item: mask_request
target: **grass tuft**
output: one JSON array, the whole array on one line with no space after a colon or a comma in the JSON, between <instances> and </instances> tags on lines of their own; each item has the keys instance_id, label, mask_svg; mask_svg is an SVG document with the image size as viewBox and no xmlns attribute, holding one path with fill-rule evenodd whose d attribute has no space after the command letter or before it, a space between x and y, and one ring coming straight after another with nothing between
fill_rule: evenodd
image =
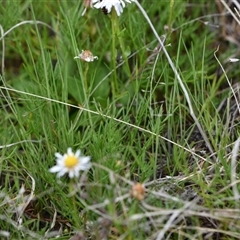
<instances>
[{"instance_id":1,"label":"grass tuft","mask_svg":"<svg viewBox=\"0 0 240 240\"><path fill-rule=\"evenodd\" d=\"M239 44L239 4L223 1L208 2L204 1L143 1L127 4L119 18L114 11L107 15L95 8L87 8L83 15L87 2L51 1L13 3L5 0L0 7L2 21L0 26L1 34L0 119L0 152L0 237L4 239L149 239L240 239L239 204L239 121L240 111L237 51ZM80 172L80 177L69 178L67 174L60 178L48 170L56 164L55 152L64 154L70 146L75 153L80 148L83 156L91 156L91 168ZM85 62L79 57L83 50L96 57Z\"/></svg>"}]
</instances>

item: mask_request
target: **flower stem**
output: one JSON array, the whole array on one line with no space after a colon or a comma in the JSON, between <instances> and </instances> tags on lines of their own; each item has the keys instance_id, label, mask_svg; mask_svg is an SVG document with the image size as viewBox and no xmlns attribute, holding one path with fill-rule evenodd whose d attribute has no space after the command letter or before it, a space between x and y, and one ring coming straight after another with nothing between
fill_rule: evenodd
<instances>
[{"instance_id":1,"label":"flower stem","mask_svg":"<svg viewBox=\"0 0 240 240\"><path fill-rule=\"evenodd\" d=\"M117 24L116 29L118 39L122 53L123 59L125 63L126 70L129 78L130 78L130 82L132 80L132 76L128 60L128 56L127 55L126 50L123 39L122 34L120 31L119 26L119 24Z\"/></svg>"},{"instance_id":2,"label":"flower stem","mask_svg":"<svg viewBox=\"0 0 240 240\"><path fill-rule=\"evenodd\" d=\"M72 216L74 223L75 227L78 229L80 229L81 225L80 227L80 223L79 214L77 214L79 211L77 207L75 195L73 194L74 190L74 182L71 178L71 180L69 184L69 193L71 196L71 200L74 211L72 212Z\"/></svg>"},{"instance_id":3,"label":"flower stem","mask_svg":"<svg viewBox=\"0 0 240 240\"><path fill-rule=\"evenodd\" d=\"M168 33L171 34L172 28L172 18L173 14L174 0L170 0L170 12L168 22Z\"/></svg>"},{"instance_id":4,"label":"flower stem","mask_svg":"<svg viewBox=\"0 0 240 240\"><path fill-rule=\"evenodd\" d=\"M86 92L87 94L88 92L88 87L87 76L89 67L88 63L85 63L84 78L84 83L85 87L84 85Z\"/></svg>"},{"instance_id":5,"label":"flower stem","mask_svg":"<svg viewBox=\"0 0 240 240\"><path fill-rule=\"evenodd\" d=\"M90 102L86 99L88 99L87 97L89 93L88 84L88 77L89 63L87 62L85 62L85 68L83 76L84 78L84 85L85 91L84 89L85 95L85 103L84 105L87 104L85 105L89 108L88 102ZM91 114L88 113L90 125L93 126Z\"/></svg>"},{"instance_id":6,"label":"flower stem","mask_svg":"<svg viewBox=\"0 0 240 240\"><path fill-rule=\"evenodd\" d=\"M116 60L117 56L116 49L116 34L117 34L116 30L118 27L118 18L115 10L113 10L112 12L111 10L111 14L112 30L112 55L113 71L114 69L113 76L113 81L111 81L111 85L112 89L113 98L116 98L116 96L118 92L118 87L116 67Z\"/></svg>"}]
</instances>

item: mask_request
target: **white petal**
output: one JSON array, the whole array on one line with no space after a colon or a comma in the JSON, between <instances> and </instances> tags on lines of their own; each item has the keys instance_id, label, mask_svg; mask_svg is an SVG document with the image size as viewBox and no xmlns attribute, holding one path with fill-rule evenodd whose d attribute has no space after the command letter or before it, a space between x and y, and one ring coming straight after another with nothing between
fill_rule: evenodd
<instances>
[{"instance_id":1,"label":"white petal","mask_svg":"<svg viewBox=\"0 0 240 240\"><path fill-rule=\"evenodd\" d=\"M81 165L79 168L79 172L80 170L85 171L89 169L90 169L91 165L92 164L88 163L84 165Z\"/></svg>"},{"instance_id":2,"label":"white petal","mask_svg":"<svg viewBox=\"0 0 240 240\"><path fill-rule=\"evenodd\" d=\"M67 170L66 169L62 169L57 175L57 177L61 177L62 176L66 173L67 173Z\"/></svg>"},{"instance_id":3,"label":"white petal","mask_svg":"<svg viewBox=\"0 0 240 240\"><path fill-rule=\"evenodd\" d=\"M74 170L70 170L69 173L69 178L73 178L75 175Z\"/></svg>"},{"instance_id":4,"label":"white petal","mask_svg":"<svg viewBox=\"0 0 240 240\"><path fill-rule=\"evenodd\" d=\"M103 8L103 6L102 2L98 2L98 3L94 5L94 8L100 9L98 8Z\"/></svg>"},{"instance_id":5,"label":"white petal","mask_svg":"<svg viewBox=\"0 0 240 240\"><path fill-rule=\"evenodd\" d=\"M125 3L124 1L121 1L121 3L123 7L124 8L126 4ZM120 6L120 3L119 4Z\"/></svg>"},{"instance_id":6,"label":"white petal","mask_svg":"<svg viewBox=\"0 0 240 240\"><path fill-rule=\"evenodd\" d=\"M79 171L75 171L75 174L74 175L78 178L80 174Z\"/></svg>"},{"instance_id":7,"label":"white petal","mask_svg":"<svg viewBox=\"0 0 240 240\"><path fill-rule=\"evenodd\" d=\"M75 157L78 158L79 158L80 154L81 156L81 151L79 150L77 150L75 154Z\"/></svg>"},{"instance_id":8,"label":"white petal","mask_svg":"<svg viewBox=\"0 0 240 240\"><path fill-rule=\"evenodd\" d=\"M119 5L120 6L115 6L115 9L118 16L120 16L123 11L123 8Z\"/></svg>"},{"instance_id":9,"label":"white petal","mask_svg":"<svg viewBox=\"0 0 240 240\"><path fill-rule=\"evenodd\" d=\"M68 148L67 151L67 155L71 155L69 156L74 155L72 151L72 148Z\"/></svg>"},{"instance_id":10,"label":"white petal","mask_svg":"<svg viewBox=\"0 0 240 240\"><path fill-rule=\"evenodd\" d=\"M91 158L90 156L83 156L80 158L80 162L82 166L83 165L89 162Z\"/></svg>"},{"instance_id":11,"label":"white petal","mask_svg":"<svg viewBox=\"0 0 240 240\"><path fill-rule=\"evenodd\" d=\"M55 160L57 161L57 165L61 167L64 167L65 166L64 159L65 158L63 158Z\"/></svg>"},{"instance_id":12,"label":"white petal","mask_svg":"<svg viewBox=\"0 0 240 240\"><path fill-rule=\"evenodd\" d=\"M62 158L63 157L60 153L56 152L58 153L55 153L55 157L58 158Z\"/></svg>"},{"instance_id":13,"label":"white petal","mask_svg":"<svg viewBox=\"0 0 240 240\"><path fill-rule=\"evenodd\" d=\"M53 173L58 172L63 168L57 165L55 166L54 166L48 170Z\"/></svg>"}]
</instances>

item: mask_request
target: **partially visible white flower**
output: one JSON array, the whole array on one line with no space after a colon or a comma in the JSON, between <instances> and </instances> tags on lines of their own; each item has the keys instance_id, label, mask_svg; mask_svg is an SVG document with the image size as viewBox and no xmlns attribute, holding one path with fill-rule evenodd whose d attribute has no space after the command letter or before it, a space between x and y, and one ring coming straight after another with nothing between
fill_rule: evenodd
<instances>
[{"instance_id":1,"label":"partially visible white flower","mask_svg":"<svg viewBox=\"0 0 240 240\"><path fill-rule=\"evenodd\" d=\"M59 153L55 153L55 155L57 163L56 165L49 169L49 171L53 173L57 173L57 177L60 177L67 173L68 173L69 177L71 178L75 177L79 177L79 173L82 169L82 171L88 170L91 166L90 160L90 156L79 156L81 155L81 151L79 150L77 150L75 154L73 153L71 148L68 148L66 153L63 155L62 155Z\"/></svg>"},{"instance_id":2,"label":"partially visible white flower","mask_svg":"<svg viewBox=\"0 0 240 240\"><path fill-rule=\"evenodd\" d=\"M134 0L92 0L92 2L94 5L95 3L94 8L101 9L106 9L108 14L109 13L110 13L112 9L112 7L114 7L118 16L123 12L123 8L124 8L126 4L124 3L126 2L130 3L136 1Z\"/></svg>"},{"instance_id":3,"label":"partially visible white flower","mask_svg":"<svg viewBox=\"0 0 240 240\"><path fill-rule=\"evenodd\" d=\"M240 60L237 58L229 58L229 61L232 63L238 62Z\"/></svg>"},{"instance_id":4,"label":"partially visible white flower","mask_svg":"<svg viewBox=\"0 0 240 240\"><path fill-rule=\"evenodd\" d=\"M77 56L74 57L74 59L78 58L84 61L88 62L92 62L96 59L97 61L98 57L97 56L93 56L93 54L88 50L82 50L82 53L81 53Z\"/></svg>"},{"instance_id":5,"label":"partially visible white flower","mask_svg":"<svg viewBox=\"0 0 240 240\"><path fill-rule=\"evenodd\" d=\"M10 236L10 232L2 230L0 230L0 236L4 237L5 238L9 239Z\"/></svg>"}]
</instances>

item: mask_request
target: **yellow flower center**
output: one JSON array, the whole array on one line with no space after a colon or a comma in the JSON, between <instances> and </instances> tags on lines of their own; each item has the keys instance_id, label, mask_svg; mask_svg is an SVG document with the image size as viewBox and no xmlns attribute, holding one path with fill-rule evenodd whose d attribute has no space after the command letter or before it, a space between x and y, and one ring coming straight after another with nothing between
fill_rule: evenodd
<instances>
[{"instance_id":1,"label":"yellow flower center","mask_svg":"<svg viewBox=\"0 0 240 240\"><path fill-rule=\"evenodd\" d=\"M78 163L78 157L77 159L74 155L71 155L67 156L64 162L66 167L69 168L74 168Z\"/></svg>"}]
</instances>

